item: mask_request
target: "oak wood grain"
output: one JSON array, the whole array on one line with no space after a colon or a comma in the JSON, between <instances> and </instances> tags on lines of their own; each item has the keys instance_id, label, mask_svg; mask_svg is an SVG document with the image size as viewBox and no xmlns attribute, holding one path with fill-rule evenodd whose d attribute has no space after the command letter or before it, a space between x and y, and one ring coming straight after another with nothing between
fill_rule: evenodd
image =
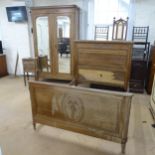
<instances>
[{"instance_id":1,"label":"oak wood grain","mask_svg":"<svg viewBox=\"0 0 155 155\"><path fill-rule=\"evenodd\" d=\"M36 123L40 123L77 132L88 135L120 143L123 145L122 152L124 152L127 139L128 126L129 120L131 101L132 94L126 93L113 92L101 90L86 88L51 83L41 82L30 82L29 84L31 100L32 108L32 112L34 128L36 128Z\"/></svg>"},{"instance_id":2,"label":"oak wood grain","mask_svg":"<svg viewBox=\"0 0 155 155\"><path fill-rule=\"evenodd\" d=\"M80 83L81 82L88 81L92 83L99 83L104 85L115 86L120 87L126 90L127 90L130 76L131 64L132 46L132 42L124 41L75 41L74 47L77 59L76 62L75 69L76 73L75 74L76 84Z\"/></svg>"}]
</instances>

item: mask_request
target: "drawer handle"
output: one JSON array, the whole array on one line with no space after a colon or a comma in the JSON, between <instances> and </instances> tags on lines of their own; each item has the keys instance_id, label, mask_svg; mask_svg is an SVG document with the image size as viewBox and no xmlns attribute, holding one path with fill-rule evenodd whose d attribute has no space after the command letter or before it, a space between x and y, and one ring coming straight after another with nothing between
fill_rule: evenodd
<instances>
[{"instance_id":1,"label":"drawer handle","mask_svg":"<svg viewBox=\"0 0 155 155\"><path fill-rule=\"evenodd\" d=\"M100 73L100 77L103 77L102 73L101 75Z\"/></svg>"}]
</instances>

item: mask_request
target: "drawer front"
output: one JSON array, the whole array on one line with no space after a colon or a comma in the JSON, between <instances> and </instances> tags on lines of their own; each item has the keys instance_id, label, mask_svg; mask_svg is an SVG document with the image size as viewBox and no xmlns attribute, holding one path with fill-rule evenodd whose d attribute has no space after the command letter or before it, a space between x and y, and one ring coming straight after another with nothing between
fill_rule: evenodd
<instances>
[{"instance_id":1,"label":"drawer front","mask_svg":"<svg viewBox=\"0 0 155 155\"><path fill-rule=\"evenodd\" d=\"M124 86L125 73L124 72L110 71L94 70L83 69L79 69L79 74L82 79L93 82L108 84L112 84L118 86Z\"/></svg>"}]
</instances>

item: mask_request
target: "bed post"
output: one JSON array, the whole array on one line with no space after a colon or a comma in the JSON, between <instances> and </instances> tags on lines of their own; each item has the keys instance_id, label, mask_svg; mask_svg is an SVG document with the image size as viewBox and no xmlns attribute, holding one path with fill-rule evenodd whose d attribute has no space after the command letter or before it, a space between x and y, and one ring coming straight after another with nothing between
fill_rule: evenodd
<instances>
[{"instance_id":1,"label":"bed post","mask_svg":"<svg viewBox=\"0 0 155 155\"><path fill-rule=\"evenodd\" d=\"M126 142L123 141L121 144L121 150L122 154L125 154Z\"/></svg>"},{"instance_id":2,"label":"bed post","mask_svg":"<svg viewBox=\"0 0 155 155\"><path fill-rule=\"evenodd\" d=\"M33 121L33 127L35 131L36 129L36 124L34 120Z\"/></svg>"}]
</instances>

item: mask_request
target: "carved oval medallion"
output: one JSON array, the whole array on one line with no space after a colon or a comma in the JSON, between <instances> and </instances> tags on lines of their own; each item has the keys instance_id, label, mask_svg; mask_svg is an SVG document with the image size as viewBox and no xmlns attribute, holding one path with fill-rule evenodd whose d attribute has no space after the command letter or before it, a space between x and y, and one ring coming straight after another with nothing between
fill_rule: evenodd
<instances>
[{"instance_id":1,"label":"carved oval medallion","mask_svg":"<svg viewBox=\"0 0 155 155\"><path fill-rule=\"evenodd\" d=\"M82 100L78 97L69 95L65 95L64 100L63 98L62 104L63 112L66 118L73 121L78 122L82 120L84 115L84 108Z\"/></svg>"}]
</instances>

